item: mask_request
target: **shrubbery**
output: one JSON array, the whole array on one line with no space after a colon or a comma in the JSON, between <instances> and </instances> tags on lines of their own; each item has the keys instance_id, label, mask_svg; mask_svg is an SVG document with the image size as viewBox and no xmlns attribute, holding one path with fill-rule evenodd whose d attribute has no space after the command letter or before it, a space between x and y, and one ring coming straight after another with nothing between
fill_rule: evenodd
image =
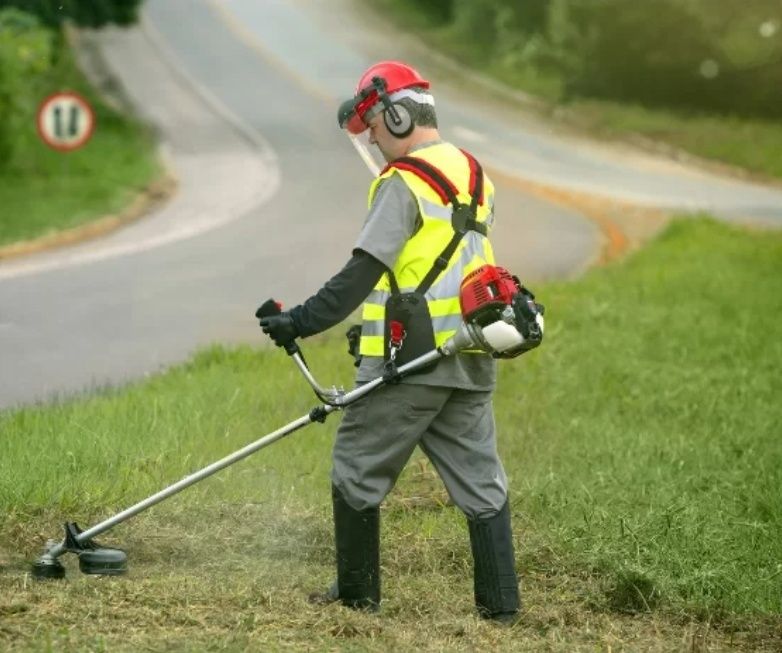
<instances>
[{"instance_id":1,"label":"shrubbery","mask_svg":"<svg viewBox=\"0 0 782 653\"><path fill-rule=\"evenodd\" d=\"M430 0L425 2L393 0L399 7L414 12L434 31L447 34L470 51L470 57L512 73L520 71L560 79L561 100L576 97L595 97L642 103L648 106L662 106L782 118L782 1L773 0Z\"/></svg>"},{"instance_id":2,"label":"shrubbery","mask_svg":"<svg viewBox=\"0 0 782 653\"><path fill-rule=\"evenodd\" d=\"M782 116L782 4L777 0L653 0L646 2L628 2L624 0L552 0L563 14L561 22L567 25L567 32L556 36L550 22L548 35L560 50L558 60L565 78L565 89L569 94L640 102L646 105L676 106L750 115Z\"/></svg>"},{"instance_id":3,"label":"shrubbery","mask_svg":"<svg viewBox=\"0 0 782 653\"><path fill-rule=\"evenodd\" d=\"M61 25L66 19L79 25L96 27L110 23L127 24L135 21L142 0L0 0L0 172L19 171L30 168L33 158L28 155L40 146L36 142L35 116L39 104L46 95L61 88L67 75L60 63L63 58L63 48L67 47L62 37Z\"/></svg>"},{"instance_id":4,"label":"shrubbery","mask_svg":"<svg viewBox=\"0 0 782 653\"><path fill-rule=\"evenodd\" d=\"M0 10L0 169L11 169L17 162L17 158L27 142L35 137L34 118L42 87L41 80L46 78L52 68L54 41L52 31L42 27L37 19L30 14L11 8Z\"/></svg>"},{"instance_id":5,"label":"shrubbery","mask_svg":"<svg viewBox=\"0 0 782 653\"><path fill-rule=\"evenodd\" d=\"M35 15L46 25L52 27L58 26L66 20L70 20L81 26L98 27L111 23L122 25L132 24L137 20L139 7L144 0L0 0L0 8L7 7L14 7Z\"/></svg>"}]
</instances>

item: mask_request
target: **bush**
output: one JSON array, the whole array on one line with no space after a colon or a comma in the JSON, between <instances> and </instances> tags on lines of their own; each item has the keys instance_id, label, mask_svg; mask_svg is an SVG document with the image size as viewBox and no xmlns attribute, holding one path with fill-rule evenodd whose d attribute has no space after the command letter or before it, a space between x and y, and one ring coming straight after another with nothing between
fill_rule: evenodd
<instances>
[{"instance_id":1,"label":"bush","mask_svg":"<svg viewBox=\"0 0 782 653\"><path fill-rule=\"evenodd\" d=\"M533 36L544 32L547 22L549 0L519 0L512 2L505 0L451 0L449 15L451 24L450 28L456 37L487 62L492 59L498 59L504 62L521 62L526 59L525 52Z\"/></svg>"},{"instance_id":2,"label":"bush","mask_svg":"<svg viewBox=\"0 0 782 653\"><path fill-rule=\"evenodd\" d=\"M642 103L648 106L663 106L777 117L782 115L782 11L772 0L756 0L747 4L733 0L706 3L702 0L659 0L643 3L629 3L624 0L557 0L561 17L550 33L551 44L557 44L565 87L570 95L608 98ZM772 33L767 39L757 31L764 20L770 20Z\"/></svg>"},{"instance_id":3,"label":"bush","mask_svg":"<svg viewBox=\"0 0 782 653\"><path fill-rule=\"evenodd\" d=\"M381 0L391 11L407 16L407 24L426 30L435 44L441 39L458 59L487 68L509 79L549 78L554 82L539 87L553 100L581 97L603 98L655 107L682 108L699 111L776 118L782 116L782 5L779 0L651 0L643 3L629 0L426 0Z\"/></svg>"},{"instance_id":4,"label":"bush","mask_svg":"<svg viewBox=\"0 0 782 653\"><path fill-rule=\"evenodd\" d=\"M676 0L657 0L653 3L627 3L622 0L570 0L570 24L574 27L566 44L577 56L569 60L577 63L565 71L567 76L566 88L574 95L587 95L662 104L697 104L707 87L705 78L698 71L703 61L714 61L718 57L708 35L699 20Z\"/></svg>"},{"instance_id":5,"label":"bush","mask_svg":"<svg viewBox=\"0 0 782 653\"><path fill-rule=\"evenodd\" d=\"M52 27L60 26L65 20L70 20L81 26L92 27L98 27L111 23L122 25L128 25L137 21L139 8L143 0L0 0L0 7L15 7L33 14L39 18L45 25Z\"/></svg>"},{"instance_id":6,"label":"bush","mask_svg":"<svg viewBox=\"0 0 782 653\"><path fill-rule=\"evenodd\" d=\"M40 88L36 81L47 74L52 67L53 37L51 31L41 26L38 20L32 15L13 8L0 9L0 168L11 168L24 141L34 133L34 119Z\"/></svg>"}]
</instances>

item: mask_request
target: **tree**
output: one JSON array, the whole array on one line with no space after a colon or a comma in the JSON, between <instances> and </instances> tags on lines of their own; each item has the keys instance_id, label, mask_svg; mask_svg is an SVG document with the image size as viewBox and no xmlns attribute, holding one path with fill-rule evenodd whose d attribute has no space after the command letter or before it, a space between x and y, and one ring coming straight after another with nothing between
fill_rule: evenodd
<instances>
[{"instance_id":1,"label":"tree","mask_svg":"<svg viewBox=\"0 0 782 653\"><path fill-rule=\"evenodd\" d=\"M15 158L23 143L33 130L31 118L40 96L40 89L34 81L50 72L53 41L51 30L43 28L33 15L11 8L2 8L0 12L0 170L11 169L15 163Z\"/></svg>"},{"instance_id":2,"label":"tree","mask_svg":"<svg viewBox=\"0 0 782 653\"><path fill-rule=\"evenodd\" d=\"M139 8L143 0L0 0L0 10L4 7L14 7L37 16L43 24L52 27L57 27L65 21L70 20L81 26L88 27L100 27L107 24L129 25L137 21Z\"/></svg>"},{"instance_id":3,"label":"tree","mask_svg":"<svg viewBox=\"0 0 782 653\"><path fill-rule=\"evenodd\" d=\"M556 48L568 96L600 97L660 106L773 117L782 116L782 2L778 0L658 0L633 4L625 0L556 0L551 22L549 40Z\"/></svg>"}]
</instances>

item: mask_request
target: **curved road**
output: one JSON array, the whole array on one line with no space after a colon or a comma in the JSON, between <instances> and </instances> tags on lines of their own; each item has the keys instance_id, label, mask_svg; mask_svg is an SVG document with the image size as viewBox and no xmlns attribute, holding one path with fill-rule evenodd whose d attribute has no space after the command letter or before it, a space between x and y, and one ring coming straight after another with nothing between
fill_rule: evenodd
<instances>
[{"instance_id":1,"label":"curved road","mask_svg":"<svg viewBox=\"0 0 782 653\"><path fill-rule=\"evenodd\" d=\"M136 378L179 360L207 342L262 342L251 313L259 300L274 295L289 303L306 297L345 262L364 215L368 173L334 123L339 99L351 94L357 75L378 55L405 58L428 70L418 51L371 29L348 0L297 2L238 0L148 0L141 28L128 31L110 30L91 36L137 111L158 127L181 185L177 197L153 216L99 241L0 264L0 409ZM560 137L473 92L468 102L452 78L443 78L437 104L445 137L462 143L498 172L497 247L500 262L529 279L573 276L598 257L604 238L597 225L573 210L527 193L521 179L655 206L709 208L727 218L782 222L782 192L717 178L644 155Z\"/></svg>"}]
</instances>

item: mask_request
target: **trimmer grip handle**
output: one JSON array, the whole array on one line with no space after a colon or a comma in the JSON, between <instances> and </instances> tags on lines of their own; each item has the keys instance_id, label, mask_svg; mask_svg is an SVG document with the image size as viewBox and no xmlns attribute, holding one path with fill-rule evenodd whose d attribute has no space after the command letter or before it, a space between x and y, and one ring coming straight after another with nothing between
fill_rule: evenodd
<instances>
[{"instance_id":1,"label":"trimmer grip handle","mask_svg":"<svg viewBox=\"0 0 782 653\"><path fill-rule=\"evenodd\" d=\"M282 303L270 298L263 303L256 311L255 316L259 319L276 315L279 315L282 311Z\"/></svg>"},{"instance_id":2,"label":"trimmer grip handle","mask_svg":"<svg viewBox=\"0 0 782 653\"><path fill-rule=\"evenodd\" d=\"M277 301L271 298L267 300L257 309L255 314L256 318L261 319L278 315L282 313L283 306L281 302ZM295 340L285 344L284 348L287 354L291 356L297 353L301 354L301 350Z\"/></svg>"}]
</instances>

